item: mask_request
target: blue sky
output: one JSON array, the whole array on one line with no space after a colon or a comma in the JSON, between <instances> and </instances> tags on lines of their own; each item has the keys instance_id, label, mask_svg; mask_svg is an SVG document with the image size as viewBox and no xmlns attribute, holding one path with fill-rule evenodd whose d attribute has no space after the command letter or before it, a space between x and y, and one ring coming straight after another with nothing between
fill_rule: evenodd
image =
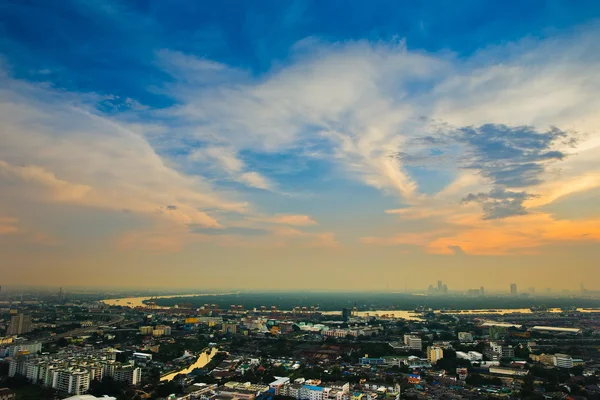
<instances>
[{"instance_id":1,"label":"blue sky","mask_svg":"<svg viewBox=\"0 0 600 400\"><path fill-rule=\"evenodd\" d=\"M289 63L295 46L301 41L313 39L330 43L363 40L374 42L404 38L411 49L432 52L451 52L460 57L467 57L482 48L524 39L542 39L561 32L572 30L600 16L600 5L593 1L572 2L564 1L508 1L504 2L468 1L399 2L395 1L379 1L375 3L339 1L267 1L241 5L238 1L206 2L175 1L171 2L151 1L114 2L65 0L51 3L42 1L12 2L3 5L1 50L10 61L16 77L51 81L57 86L70 90L93 91L99 93L135 98L145 104L160 106L170 101L153 94L152 86L161 86L169 77L156 65L155 52L164 48L242 68L257 76Z\"/></svg>"},{"instance_id":2,"label":"blue sky","mask_svg":"<svg viewBox=\"0 0 600 400\"><path fill-rule=\"evenodd\" d=\"M0 113L2 118L0 166L0 244L15 266L25 265L44 282L58 265L81 263L91 270L103 263L140 270L145 266L173 265L181 273L168 284L185 285L198 273L218 268L211 285L224 287L243 268L263 272L281 266L326 268L330 275L350 265L360 271L362 259L397 277L411 266L432 267L462 259L454 269L433 273L450 276L471 273L482 265L536 266L526 278L532 280L542 265L570 259L576 250L581 266L569 283L574 287L591 270L600 237L600 210L593 206L600 188L599 131L600 3L592 1L457 1L404 2L320 1L209 2L197 1L65 1L4 2L0 6ZM552 286L564 281L565 270L543 284ZM32 278L16 273L9 279L19 284ZM425 274L414 286L426 286L433 275ZM201 270L188 267L191 260L204 260ZM411 261L398 269L398 257ZM309 281L290 282L290 286L313 284ZM263 284L249 278L249 288Z\"/></svg>"}]
</instances>

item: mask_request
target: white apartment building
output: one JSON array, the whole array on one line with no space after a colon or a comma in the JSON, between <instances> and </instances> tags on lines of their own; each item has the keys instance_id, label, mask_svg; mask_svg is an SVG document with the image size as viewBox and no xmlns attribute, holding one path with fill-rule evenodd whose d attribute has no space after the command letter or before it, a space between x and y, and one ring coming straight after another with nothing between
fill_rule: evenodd
<instances>
[{"instance_id":1,"label":"white apartment building","mask_svg":"<svg viewBox=\"0 0 600 400\"><path fill-rule=\"evenodd\" d=\"M475 351L470 351L467 353L461 351L457 351L456 354L457 358L468 360L473 362L474 361L481 361L483 358L483 354Z\"/></svg>"},{"instance_id":2,"label":"white apartment building","mask_svg":"<svg viewBox=\"0 0 600 400\"><path fill-rule=\"evenodd\" d=\"M558 368L572 368L573 366L573 361L572 357L566 354L562 354L558 353L554 355L554 365Z\"/></svg>"},{"instance_id":3,"label":"white apartment building","mask_svg":"<svg viewBox=\"0 0 600 400\"><path fill-rule=\"evenodd\" d=\"M324 388L320 386L304 385L300 392L300 400L323 400L327 398L327 396L324 396Z\"/></svg>"},{"instance_id":4,"label":"white apartment building","mask_svg":"<svg viewBox=\"0 0 600 400\"><path fill-rule=\"evenodd\" d=\"M129 385L137 385L141 380L141 368L132 366L120 366L115 369L113 377L115 381L125 382Z\"/></svg>"},{"instance_id":5,"label":"white apartment building","mask_svg":"<svg viewBox=\"0 0 600 400\"><path fill-rule=\"evenodd\" d=\"M13 357L21 352L28 352L32 354L36 354L42 351L42 346L41 341L36 343L24 344L18 344L8 347L8 351L7 353L9 357Z\"/></svg>"},{"instance_id":6,"label":"white apartment building","mask_svg":"<svg viewBox=\"0 0 600 400\"><path fill-rule=\"evenodd\" d=\"M79 395L89 390L90 382L89 371L77 368L69 368L67 369L63 369L53 372L53 378L52 387L60 391L75 395Z\"/></svg>"},{"instance_id":7,"label":"white apartment building","mask_svg":"<svg viewBox=\"0 0 600 400\"><path fill-rule=\"evenodd\" d=\"M404 335L404 341L405 345L414 350L418 350L421 351L422 349L422 339L419 337L415 335Z\"/></svg>"},{"instance_id":8,"label":"white apartment building","mask_svg":"<svg viewBox=\"0 0 600 400\"><path fill-rule=\"evenodd\" d=\"M84 351L74 353L68 352L51 355L34 356L30 355L20 355L11 360L9 366L9 376L22 375L32 382L51 387L70 394L81 394L88 390L90 382L95 379L100 380L105 376L110 376L116 380L125 382L130 385L137 385L141 380L141 369L130 365L124 366L114 361L114 353L103 351Z\"/></svg>"}]
</instances>

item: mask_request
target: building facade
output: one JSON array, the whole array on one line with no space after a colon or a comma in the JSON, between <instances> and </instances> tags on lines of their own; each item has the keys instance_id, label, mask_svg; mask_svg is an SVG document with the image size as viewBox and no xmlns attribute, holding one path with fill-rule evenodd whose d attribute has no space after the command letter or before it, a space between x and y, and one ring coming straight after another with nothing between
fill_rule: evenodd
<instances>
[{"instance_id":1,"label":"building facade","mask_svg":"<svg viewBox=\"0 0 600 400\"><path fill-rule=\"evenodd\" d=\"M17 314L19 315L12 316L10 324L8 328L7 335L12 336L16 336L27 333L31 332L32 326L31 317L23 314Z\"/></svg>"},{"instance_id":2,"label":"building facade","mask_svg":"<svg viewBox=\"0 0 600 400\"><path fill-rule=\"evenodd\" d=\"M427 349L427 358L430 363L434 364L439 360L443 358L443 349L439 347L435 346L429 346Z\"/></svg>"}]
</instances>

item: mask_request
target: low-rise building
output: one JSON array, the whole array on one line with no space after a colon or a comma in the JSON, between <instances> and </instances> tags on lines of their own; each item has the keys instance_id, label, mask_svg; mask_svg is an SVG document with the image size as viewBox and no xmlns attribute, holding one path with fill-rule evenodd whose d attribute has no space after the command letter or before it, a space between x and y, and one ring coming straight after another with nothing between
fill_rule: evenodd
<instances>
[{"instance_id":1,"label":"low-rise building","mask_svg":"<svg viewBox=\"0 0 600 400\"><path fill-rule=\"evenodd\" d=\"M535 326L531 328L531 331L545 332L550 333L554 333L573 334L577 335L582 333L582 329L578 328L559 327L545 326Z\"/></svg>"},{"instance_id":2,"label":"low-rise building","mask_svg":"<svg viewBox=\"0 0 600 400\"><path fill-rule=\"evenodd\" d=\"M36 354L42 351L42 346L41 342L33 342L35 343L30 343L16 344L8 347L7 354L10 357L14 357L20 353Z\"/></svg>"},{"instance_id":3,"label":"low-rise building","mask_svg":"<svg viewBox=\"0 0 600 400\"><path fill-rule=\"evenodd\" d=\"M0 388L0 400L13 400L16 398L16 394L11 390L7 388Z\"/></svg>"},{"instance_id":4,"label":"low-rise building","mask_svg":"<svg viewBox=\"0 0 600 400\"><path fill-rule=\"evenodd\" d=\"M472 333L468 332L460 332L459 331L458 336L459 341L464 342L471 342L473 341L473 337Z\"/></svg>"},{"instance_id":5,"label":"low-rise building","mask_svg":"<svg viewBox=\"0 0 600 400\"><path fill-rule=\"evenodd\" d=\"M475 351L469 351L467 354L469 360L474 361L479 361L483 360L483 354L479 352Z\"/></svg>"},{"instance_id":6,"label":"low-rise building","mask_svg":"<svg viewBox=\"0 0 600 400\"><path fill-rule=\"evenodd\" d=\"M291 378L287 377L276 377L275 376L276 380L270 383L269 387L273 389L275 393L275 395L280 395L283 387L288 384L289 384Z\"/></svg>"},{"instance_id":7,"label":"low-rise building","mask_svg":"<svg viewBox=\"0 0 600 400\"><path fill-rule=\"evenodd\" d=\"M530 359L535 362L538 362L544 365L554 365L554 355L548 354L530 354Z\"/></svg>"},{"instance_id":8,"label":"low-rise building","mask_svg":"<svg viewBox=\"0 0 600 400\"><path fill-rule=\"evenodd\" d=\"M238 328L237 324L233 323L223 323L222 326L222 331L223 333L236 334L238 329Z\"/></svg>"},{"instance_id":9,"label":"low-rise building","mask_svg":"<svg viewBox=\"0 0 600 400\"><path fill-rule=\"evenodd\" d=\"M571 356L570 355L557 353L558 354L554 354L554 366L558 368L569 368L567 369L573 368L573 360Z\"/></svg>"},{"instance_id":10,"label":"low-rise building","mask_svg":"<svg viewBox=\"0 0 600 400\"><path fill-rule=\"evenodd\" d=\"M422 349L422 340L419 336L413 335L404 335L404 341L405 345L409 347L410 349L415 350L421 351Z\"/></svg>"},{"instance_id":11,"label":"low-rise building","mask_svg":"<svg viewBox=\"0 0 600 400\"><path fill-rule=\"evenodd\" d=\"M526 376L528 373L528 371L523 369L511 368L496 366L491 366L489 369L490 374L502 375L507 376Z\"/></svg>"}]
</instances>

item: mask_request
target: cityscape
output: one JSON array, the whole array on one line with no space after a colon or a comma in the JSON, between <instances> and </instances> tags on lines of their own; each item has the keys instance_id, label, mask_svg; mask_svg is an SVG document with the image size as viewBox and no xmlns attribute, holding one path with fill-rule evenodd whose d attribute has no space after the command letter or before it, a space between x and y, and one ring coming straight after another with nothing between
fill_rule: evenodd
<instances>
[{"instance_id":1,"label":"cityscape","mask_svg":"<svg viewBox=\"0 0 600 400\"><path fill-rule=\"evenodd\" d=\"M0 400L571 400L600 399L600 1L596 0L253 0L0 0Z\"/></svg>"},{"instance_id":2,"label":"cityscape","mask_svg":"<svg viewBox=\"0 0 600 400\"><path fill-rule=\"evenodd\" d=\"M5 318L0 322L0 355L6 387L1 393L7 399L196 399L211 400L234 399L363 400L413 398L520 398L542 396L561 398L571 394L595 399L600 368L600 294L590 291L560 296L520 292L513 282L504 293L487 294L482 287L454 294L442 280L415 295L421 303L412 309L412 295L388 293L260 293L256 292L180 294L113 298L102 292L7 290L0 293L0 311ZM432 308L438 302L458 305L454 308ZM515 308L514 300L532 307Z\"/></svg>"}]
</instances>

